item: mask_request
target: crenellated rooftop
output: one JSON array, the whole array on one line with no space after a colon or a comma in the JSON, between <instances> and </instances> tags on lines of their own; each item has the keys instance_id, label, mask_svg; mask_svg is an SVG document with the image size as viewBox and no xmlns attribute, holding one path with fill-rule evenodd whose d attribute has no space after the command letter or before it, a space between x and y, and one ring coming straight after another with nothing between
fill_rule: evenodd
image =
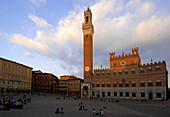
<instances>
[{"instance_id":1,"label":"crenellated rooftop","mask_svg":"<svg viewBox=\"0 0 170 117\"><path fill-rule=\"evenodd\" d=\"M94 71L109 71L111 69L107 68L103 68L105 69L94 69Z\"/></svg>"},{"instance_id":2,"label":"crenellated rooftop","mask_svg":"<svg viewBox=\"0 0 170 117\"><path fill-rule=\"evenodd\" d=\"M159 65L165 63L165 61L157 61L159 62L149 63L141 65L143 67L153 65Z\"/></svg>"},{"instance_id":3,"label":"crenellated rooftop","mask_svg":"<svg viewBox=\"0 0 170 117\"><path fill-rule=\"evenodd\" d=\"M110 55L110 60L121 58L128 57L136 55L139 55L138 51L138 47L136 48L132 48L132 55L131 53L127 54L124 55L124 54L117 56L115 56L115 52L109 53Z\"/></svg>"}]
</instances>

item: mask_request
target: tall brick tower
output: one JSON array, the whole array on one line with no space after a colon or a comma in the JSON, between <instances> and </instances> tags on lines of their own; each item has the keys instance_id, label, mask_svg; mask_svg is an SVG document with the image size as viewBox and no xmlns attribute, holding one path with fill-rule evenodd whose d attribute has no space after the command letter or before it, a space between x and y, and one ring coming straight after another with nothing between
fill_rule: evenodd
<instances>
[{"instance_id":1,"label":"tall brick tower","mask_svg":"<svg viewBox=\"0 0 170 117\"><path fill-rule=\"evenodd\" d=\"M85 12L84 10L84 23L82 25L83 34L84 38L84 81L87 82L88 82L91 77L93 70L93 41L94 27L92 23L92 13L89 7Z\"/></svg>"}]
</instances>

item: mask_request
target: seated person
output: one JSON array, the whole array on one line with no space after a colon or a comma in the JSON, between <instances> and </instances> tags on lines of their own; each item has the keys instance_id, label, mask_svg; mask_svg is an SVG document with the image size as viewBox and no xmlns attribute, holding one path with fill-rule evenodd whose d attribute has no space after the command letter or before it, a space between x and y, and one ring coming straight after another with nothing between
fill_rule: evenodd
<instances>
[{"instance_id":1,"label":"seated person","mask_svg":"<svg viewBox=\"0 0 170 117\"><path fill-rule=\"evenodd\" d=\"M92 112L95 117L96 114L96 110L94 108Z\"/></svg>"},{"instance_id":2,"label":"seated person","mask_svg":"<svg viewBox=\"0 0 170 117\"><path fill-rule=\"evenodd\" d=\"M55 113L59 113L59 108L57 108L55 112Z\"/></svg>"},{"instance_id":3,"label":"seated person","mask_svg":"<svg viewBox=\"0 0 170 117\"><path fill-rule=\"evenodd\" d=\"M104 116L104 112L101 108L100 111L99 115L101 116Z\"/></svg>"},{"instance_id":4,"label":"seated person","mask_svg":"<svg viewBox=\"0 0 170 117\"><path fill-rule=\"evenodd\" d=\"M64 110L62 106L60 112L60 113L64 113Z\"/></svg>"}]
</instances>

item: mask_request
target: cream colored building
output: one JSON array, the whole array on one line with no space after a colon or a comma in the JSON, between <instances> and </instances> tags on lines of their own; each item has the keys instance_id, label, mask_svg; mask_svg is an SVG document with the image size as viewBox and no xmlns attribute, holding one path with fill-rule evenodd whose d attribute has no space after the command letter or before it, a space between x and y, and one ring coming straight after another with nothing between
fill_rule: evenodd
<instances>
[{"instance_id":1,"label":"cream colored building","mask_svg":"<svg viewBox=\"0 0 170 117\"><path fill-rule=\"evenodd\" d=\"M16 62L2 58L0 56L0 91L1 93L10 92L27 92L31 91L32 72L32 68L30 67Z\"/></svg>"}]
</instances>

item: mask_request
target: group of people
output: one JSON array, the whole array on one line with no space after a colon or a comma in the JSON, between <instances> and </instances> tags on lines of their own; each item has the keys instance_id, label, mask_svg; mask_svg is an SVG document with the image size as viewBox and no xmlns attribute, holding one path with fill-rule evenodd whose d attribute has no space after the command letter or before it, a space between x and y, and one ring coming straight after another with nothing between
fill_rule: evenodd
<instances>
[{"instance_id":1,"label":"group of people","mask_svg":"<svg viewBox=\"0 0 170 117\"><path fill-rule=\"evenodd\" d=\"M6 95L2 95L3 97L3 101L0 100L0 110L10 110L10 108L24 109L23 108L23 104L26 104L27 102L30 103L31 102L31 98L26 98L26 96L25 94L22 98L20 97L17 101L13 101L13 96L11 95L12 96Z\"/></svg>"},{"instance_id":2,"label":"group of people","mask_svg":"<svg viewBox=\"0 0 170 117\"><path fill-rule=\"evenodd\" d=\"M100 116L104 116L104 112L101 108L99 113L97 113L95 109L92 110L93 116L99 115Z\"/></svg>"},{"instance_id":3,"label":"group of people","mask_svg":"<svg viewBox=\"0 0 170 117\"><path fill-rule=\"evenodd\" d=\"M62 106L60 110L60 108L57 108L55 112L56 114L59 113L63 114L64 112L64 110Z\"/></svg>"}]
</instances>

